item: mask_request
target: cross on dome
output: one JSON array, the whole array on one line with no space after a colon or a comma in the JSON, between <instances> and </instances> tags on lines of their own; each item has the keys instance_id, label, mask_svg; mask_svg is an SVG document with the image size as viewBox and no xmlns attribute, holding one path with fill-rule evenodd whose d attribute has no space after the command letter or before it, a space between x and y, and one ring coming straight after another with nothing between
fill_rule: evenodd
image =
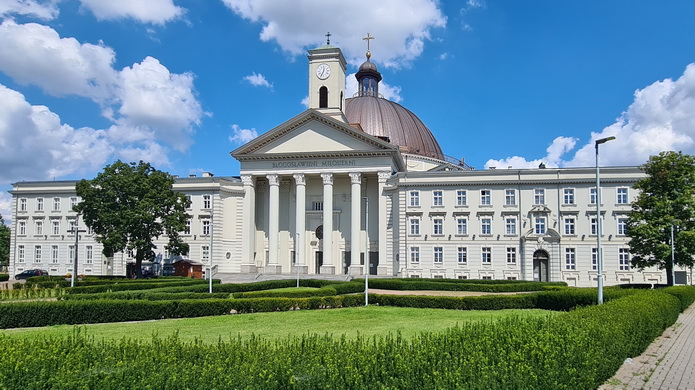
<instances>
[{"instance_id":1,"label":"cross on dome","mask_svg":"<svg viewBox=\"0 0 695 390\"><path fill-rule=\"evenodd\" d=\"M367 43L367 51L366 56L368 61L369 60L371 56L370 49L370 40L374 39L374 37L369 35L371 34L367 32L367 36L363 38Z\"/></svg>"}]
</instances>

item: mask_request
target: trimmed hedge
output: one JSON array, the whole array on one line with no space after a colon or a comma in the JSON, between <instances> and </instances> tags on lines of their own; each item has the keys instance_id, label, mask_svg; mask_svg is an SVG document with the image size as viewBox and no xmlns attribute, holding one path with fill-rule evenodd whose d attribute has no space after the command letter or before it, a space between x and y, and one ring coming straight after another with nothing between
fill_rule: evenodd
<instances>
[{"instance_id":1,"label":"trimmed hedge","mask_svg":"<svg viewBox=\"0 0 695 390\"><path fill-rule=\"evenodd\" d=\"M369 299L371 303L387 306L422 308L432 308L462 310L490 310L513 309L528 309L536 307L536 295L532 294L485 296L463 297L427 296L410 296L370 294Z\"/></svg>"},{"instance_id":2,"label":"trimmed hedge","mask_svg":"<svg viewBox=\"0 0 695 390\"><path fill-rule=\"evenodd\" d=\"M672 295L679 299L681 303L681 310L683 311L695 302L695 287L691 286L673 286L662 289L661 291Z\"/></svg>"},{"instance_id":3,"label":"trimmed hedge","mask_svg":"<svg viewBox=\"0 0 695 390\"><path fill-rule=\"evenodd\" d=\"M8 281L10 276L9 274L0 274L0 282L4 281Z\"/></svg>"},{"instance_id":4,"label":"trimmed hedge","mask_svg":"<svg viewBox=\"0 0 695 390\"><path fill-rule=\"evenodd\" d=\"M61 300L98 300L102 299L111 300L115 300L119 299L126 300L172 300L195 299L228 299L231 295L227 293L192 293L188 292L176 293L165 293L153 292L146 290L141 290L137 291L125 291L89 294L84 294L64 295L59 298Z\"/></svg>"},{"instance_id":5,"label":"trimmed hedge","mask_svg":"<svg viewBox=\"0 0 695 390\"><path fill-rule=\"evenodd\" d=\"M111 291L142 290L156 289L165 286L173 287L176 286L198 286L207 291L209 281L198 279L187 279L162 282L154 282L142 279L140 281L123 283L119 282L115 283L94 285L90 286L77 286L66 290L68 294L74 294L97 293ZM213 279L213 284L218 284L219 286L220 281Z\"/></svg>"},{"instance_id":6,"label":"trimmed hedge","mask_svg":"<svg viewBox=\"0 0 695 390\"><path fill-rule=\"evenodd\" d=\"M449 291L469 291L492 292L507 292L540 291L545 287L554 286L566 286L565 282L534 282L522 281L478 280L432 279L370 279L369 284L370 288L394 290L426 290Z\"/></svg>"},{"instance_id":7,"label":"trimmed hedge","mask_svg":"<svg viewBox=\"0 0 695 390\"><path fill-rule=\"evenodd\" d=\"M337 283L332 280L331 284L323 283L314 283L314 280L306 280L313 286L304 286L307 287L312 287L324 285L313 291L299 291L295 292L291 291L267 291L263 290L259 291L241 292L233 293L233 297L237 299L242 298L275 297L283 297L294 298L303 297L340 295L364 292L364 283L358 282L341 282ZM295 283L292 287L296 286L296 280ZM299 285L302 286L301 280Z\"/></svg>"}]
</instances>

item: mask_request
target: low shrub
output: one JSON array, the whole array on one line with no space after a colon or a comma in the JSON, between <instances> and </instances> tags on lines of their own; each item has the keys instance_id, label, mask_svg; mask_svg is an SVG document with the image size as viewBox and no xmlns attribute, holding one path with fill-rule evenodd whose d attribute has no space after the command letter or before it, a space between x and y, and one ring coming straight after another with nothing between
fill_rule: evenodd
<instances>
[{"instance_id":1,"label":"low shrub","mask_svg":"<svg viewBox=\"0 0 695 390\"><path fill-rule=\"evenodd\" d=\"M469 280L441 279L379 279L369 279L369 286L372 288L394 290L427 290L450 291L468 291L491 292L508 292L539 291L548 286L566 286L565 282L539 282L496 280L477 280L473 281Z\"/></svg>"},{"instance_id":2,"label":"low shrub","mask_svg":"<svg viewBox=\"0 0 695 390\"><path fill-rule=\"evenodd\" d=\"M171 300L194 299L227 299L231 295L227 293L193 293L189 292L173 293L166 293L152 292L148 290L140 290L136 291L123 291L102 293L63 295L58 299L65 300L98 300L103 299L112 300L116 299L131 300Z\"/></svg>"},{"instance_id":3,"label":"low shrub","mask_svg":"<svg viewBox=\"0 0 695 390\"><path fill-rule=\"evenodd\" d=\"M111 291L142 290L156 289L156 288L180 286L199 286L207 291L209 281L198 279L188 279L174 280L166 282L155 282L148 280L142 279L138 281L128 282L124 283L120 282L87 286L77 286L67 290L68 294L74 294L97 293ZM219 285L219 280L217 280L217 284Z\"/></svg>"},{"instance_id":4,"label":"low shrub","mask_svg":"<svg viewBox=\"0 0 695 390\"><path fill-rule=\"evenodd\" d=\"M490 310L513 309L528 309L536 307L536 294L501 295L463 297L427 296L391 295L370 294L369 298L370 302L384 306L410 307L417 308L432 308L462 310Z\"/></svg>"},{"instance_id":5,"label":"low shrub","mask_svg":"<svg viewBox=\"0 0 695 390\"><path fill-rule=\"evenodd\" d=\"M9 280L10 275L8 274L0 274L0 282L7 281Z\"/></svg>"},{"instance_id":6,"label":"low shrub","mask_svg":"<svg viewBox=\"0 0 695 390\"><path fill-rule=\"evenodd\" d=\"M238 299L249 298L272 297L301 298L323 296L330 296L337 295L337 291L333 288L329 287L324 287L312 290L290 291L281 291L267 290L243 292L237 292L232 294L233 298Z\"/></svg>"},{"instance_id":7,"label":"low shrub","mask_svg":"<svg viewBox=\"0 0 695 390\"><path fill-rule=\"evenodd\" d=\"M681 310L683 311L695 302L695 286L672 286L660 290L678 298L681 304Z\"/></svg>"}]
</instances>

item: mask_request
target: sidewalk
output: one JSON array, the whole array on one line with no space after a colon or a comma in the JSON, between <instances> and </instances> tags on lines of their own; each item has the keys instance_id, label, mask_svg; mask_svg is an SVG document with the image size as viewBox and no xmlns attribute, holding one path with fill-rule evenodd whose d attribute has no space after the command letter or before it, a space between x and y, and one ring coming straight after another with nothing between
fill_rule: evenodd
<instances>
[{"instance_id":1,"label":"sidewalk","mask_svg":"<svg viewBox=\"0 0 695 390\"><path fill-rule=\"evenodd\" d=\"M631 360L624 363L613 377L599 388L603 390L631 389L642 389L646 390L659 389L695 389L695 367L690 363L695 364L695 304L682 312L675 324L669 328L649 346L643 354Z\"/></svg>"}]
</instances>

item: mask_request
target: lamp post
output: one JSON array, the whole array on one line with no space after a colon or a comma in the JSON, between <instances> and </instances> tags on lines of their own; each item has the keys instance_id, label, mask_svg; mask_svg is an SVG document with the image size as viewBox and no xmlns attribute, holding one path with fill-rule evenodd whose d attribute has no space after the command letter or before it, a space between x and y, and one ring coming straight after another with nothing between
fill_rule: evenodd
<instances>
[{"instance_id":1,"label":"lamp post","mask_svg":"<svg viewBox=\"0 0 695 390\"><path fill-rule=\"evenodd\" d=\"M369 206L368 197L362 197L365 201L365 237L366 235L365 244L365 306L368 306L369 302L368 298L369 274L369 229L369 222L368 217L369 215L368 204Z\"/></svg>"},{"instance_id":2,"label":"lamp post","mask_svg":"<svg viewBox=\"0 0 695 390\"><path fill-rule=\"evenodd\" d=\"M78 254L79 234L87 231L83 229L78 229L77 219L76 218L74 227L68 232L75 234L75 253L73 267L73 271L71 275L71 287L75 287L76 278L78 262Z\"/></svg>"},{"instance_id":3,"label":"lamp post","mask_svg":"<svg viewBox=\"0 0 695 390\"><path fill-rule=\"evenodd\" d=\"M597 263L598 271L597 275L598 287L598 304L603 304L603 275L602 270L603 266L602 259L601 243L602 227L600 209L601 198L600 183L599 158L599 145L615 139L617 137L612 136L600 139L595 141L596 180L596 211L597 215L596 219L597 229Z\"/></svg>"}]
</instances>

